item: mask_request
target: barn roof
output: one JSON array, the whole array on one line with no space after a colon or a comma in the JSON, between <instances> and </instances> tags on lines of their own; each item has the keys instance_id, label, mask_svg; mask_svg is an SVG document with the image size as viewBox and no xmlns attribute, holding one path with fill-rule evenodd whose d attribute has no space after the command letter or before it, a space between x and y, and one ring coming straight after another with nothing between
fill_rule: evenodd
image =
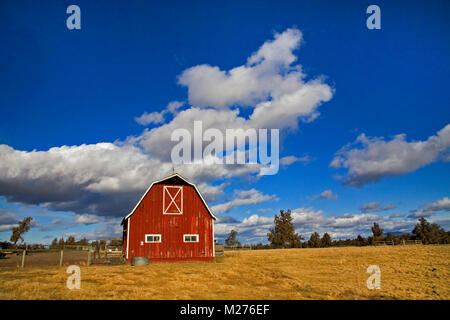
<instances>
[{"instance_id":1,"label":"barn roof","mask_svg":"<svg viewBox=\"0 0 450 320\"><path fill-rule=\"evenodd\" d=\"M124 217L121 224L122 224L132 215L148 193L154 185L163 183L164 182L168 182L176 184L184 184L192 186L200 197L212 218L216 221L216 217L212 212L196 185L192 183L177 173L174 173L174 174L152 182L152 183L145 192L139 201L128 215Z\"/></svg>"}]
</instances>

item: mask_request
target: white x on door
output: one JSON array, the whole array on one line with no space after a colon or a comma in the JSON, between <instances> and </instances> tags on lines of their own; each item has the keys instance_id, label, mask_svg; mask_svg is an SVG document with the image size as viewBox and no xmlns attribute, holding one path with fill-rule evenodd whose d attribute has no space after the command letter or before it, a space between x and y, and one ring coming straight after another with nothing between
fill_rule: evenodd
<instances>
[{"instance_id":1,"label":"white x on door","mask_svg":"<svg viewBox=\"0 0 450 320\"><path fill-rule=\"evenodd\" d=\"M182 214L183 210L183 190L182 186L164 186L163 191L163 214Z\"/></svg>"}]
</instances>

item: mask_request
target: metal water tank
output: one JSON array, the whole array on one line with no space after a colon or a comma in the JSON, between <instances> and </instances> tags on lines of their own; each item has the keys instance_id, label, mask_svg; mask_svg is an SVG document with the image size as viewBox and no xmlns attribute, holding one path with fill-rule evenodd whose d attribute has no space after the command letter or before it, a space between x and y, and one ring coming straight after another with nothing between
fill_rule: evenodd
<instances>
[{"instance_id":1,"label":"metal water tank","mask_svg":"<svg viewBox=\"0 0 450 320\"><path fill-rule=\"evenodd\" d=\"M148 265L149 263L149 258L147 257L133 257L131 263L132 266L141 266Z\"/></svg>"}]
</instances>

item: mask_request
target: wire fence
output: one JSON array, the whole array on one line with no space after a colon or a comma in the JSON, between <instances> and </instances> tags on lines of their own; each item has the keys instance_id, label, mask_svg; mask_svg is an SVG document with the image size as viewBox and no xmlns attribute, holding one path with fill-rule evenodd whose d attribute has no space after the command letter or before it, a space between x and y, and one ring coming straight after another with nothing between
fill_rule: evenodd
<instances>
[{"instance_id":1,"label":"wire fence","mask_svg":"<svg viewBox=\"0 0 450 320\"><path fill-rule=\"evenodd\" d=\"M33 249L29 250L17 249L4 249L0 250L0 267L22 267L22 268L30 266L59 266L75 264L79 265L104 264L119 264L123 263L122 250L113 249L99 250L94 247L88 246L65 246L61 249L57 248L47 249Z\"/></svg>"}]
</instances>

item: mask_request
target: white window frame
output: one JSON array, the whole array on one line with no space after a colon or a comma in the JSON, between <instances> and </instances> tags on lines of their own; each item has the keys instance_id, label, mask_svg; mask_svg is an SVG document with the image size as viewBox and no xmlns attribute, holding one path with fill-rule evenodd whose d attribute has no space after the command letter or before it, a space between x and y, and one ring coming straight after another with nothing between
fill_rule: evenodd
<instances>
[{"instance_id":1,"label":"white window frame","mask_svg":"<svg viewBox=\"0 0 450 320\"><path fill-rule=\"evenodd\" d=\"M166 215L182 215L183 213L183 187L181 186L164 186L163 189L163 214ZM179 211L178 213L168 212L167 213L167 209L172 205L170 204L174 203L176 207L177 207ZM181 208L176 204L175 199L178 194L178 192L181 192ZM175 189L179 189L179 190L175 195L173 198L167 189L170 189L168 188ZM170 201L168 205L166 207L166 191L170 198L169 201Z\"/></svg>"},{"instance_id":2,"label":"white window frame","mask_svg":"<svg viewBox=\"0 0 450 320\"><path fill-rule=\"evenodd\" d=\"M199 241L199 235L197 234L184 234L183 237L183 242L186 243L198 243ZM196 236L196 241L186 241L186 236Z\"/></svg>"},{"instance_id":3,"label":"white window frame","mask_svg":"<svg viewBox=\"0 0 450 320\"><path fill-rule=\"evenodd\" d=\"M162 239L162 238L161 234L145 234L145 243L161 243ZM159 236L159 241L147 241L147 237L150 236Z\"/></svg>"}]
</instances>

